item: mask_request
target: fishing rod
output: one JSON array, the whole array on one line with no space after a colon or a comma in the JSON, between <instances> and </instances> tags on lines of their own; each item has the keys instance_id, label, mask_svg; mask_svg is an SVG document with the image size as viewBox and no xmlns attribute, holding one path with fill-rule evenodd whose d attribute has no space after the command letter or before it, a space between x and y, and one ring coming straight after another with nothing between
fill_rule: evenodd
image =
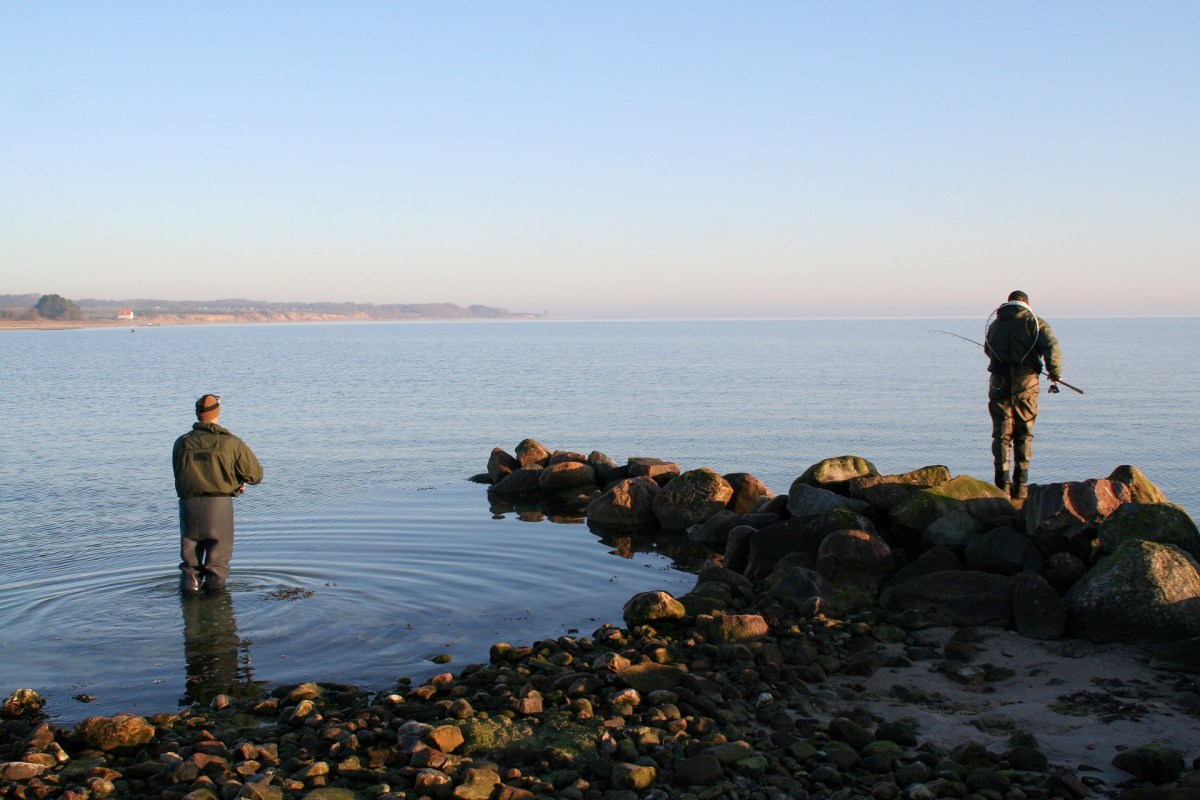
<instances>
[{"instance_id":1,"label":"fishing rod","mask_svg":"<svg viewBox=\"0 0 1200 800\"><path fill-rule=\"evenodd\" d=\"M982 348L987 349L984 344L964 336L949 331L941 330L935 330L932 332L944 333L942 334L950 335ZM1049 390L1054 393L1056 390L1053 383L1058 383L1082 395L1085 394L1083 390L1061 379L1053 382Z\"/></svg>"}]
</instances>

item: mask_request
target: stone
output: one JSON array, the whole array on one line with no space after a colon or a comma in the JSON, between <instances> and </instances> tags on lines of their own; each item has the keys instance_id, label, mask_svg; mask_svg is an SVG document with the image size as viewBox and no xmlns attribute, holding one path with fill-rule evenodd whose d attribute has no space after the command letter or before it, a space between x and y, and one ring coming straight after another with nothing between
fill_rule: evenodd
<instances>
[{"instance_id":1,"label":"stone","mask_svg":"<svg viewBox=\"0 0 1200 800\"><path fill-rule=\"evenodd\" d=\"M729 532L740 524L741 515L729 509L721 509L703 522L690 526L687 530L687 539L696 544L705 545L718 550L724 550L727 544Z\"/></svg>"},{"instance_id":2,"label":"stone","mask_svg":"<svg viewBox=\"0 0 1200 800\"><path fill-rule=\"evenodd\" d=\"M753 512L759 504L760 499L774 497L774 493L760 480L750 473L731 473L723 476L732 488L734 493L728 504L728 508L735 513L741 515Z\"/></svg>"},{"instance_id":3,"label":"stone","mask_svg":"<svg viewBox=\"0 0 1200 800\"><path fill-rule=\"evenodd\" d=\"M724 769L718 759L710 753L701 753L692 757L683 759L676 764L673 782L679 786L709 786L724 778Z\"/></svg>"},{"instance_id":4,"label":"stone","mask_svg":"<svg viewBox=\"0 0 1200 800\"><path fill-rule=\"evenodd\" d=\"M692 525L703 522L725 508L733 495L733 489L723 477L706 467L681 473L664 486L654 498L653 505L655 514L661 526L667 530L683 531Z\"/></svg>"},{"instance_id":5,"label":"stone","mask_svg":"<svg viewBox=\"0 0 1200 800\"><path fill-rule=\"evenodd\" d=\"M589 525L607 529L630 530L657 528L658 522L654 510L654 497L662 490L651 478L644 476L620 480L587 505L586 516Z\"/></svg>"},{"instance_id":6,"label":"stone","mask_svg":"<svg viewBox=\"0 0 1200 800\"><path fill-rule=\"evenodd\" d=\"M48 767L45 765L23 761L0 762L0 780L15 781L27 781L45 773Z\"/></svg>"},{"instance_id":7,"label":"stone","mask_svg":"<svg viewBox=\"0 0 1200 800\"><path fill-rule=\"evenodd\" d=\"M827 603L832 599L834 592L833 587L815 570L802 566L797 566L772 575L773 580L769 582L768 595L781 600L787 600L798 606L815 597L823 604Z\"/></svg>"},{"instance_id":8,"label":"stone","mask_svg":"<svg viewBox=\"0 0 1200 800\"><path fill-rule=\"evenodd\" d=\"M680 473L679 465L656 458L640 457L629 458L627 465L629 478L646 477L651 479L661 486L666 484Z\"/></svg>"},{"instance_id":9,"label":"stone","mask_svg":"<svg viewBox=\"0 0 1200 800\"><path fill-rule=\"evenodd\" d=\"M850 497L868 502L873 507L886 513L912 495L915 491L944 483L950 480L951 476L947 466L933 465L902 474L880 475L865 475L851 479L846 486Z\"/></svg>"},{"instance_id":10,"label":"stone","mask_svg":"<svg viewBox=\"0 0 1200 800\"><path fill-rule=\"evenodd\" d=\"M569 460L565 460L552 463L542 470L538 478L539 488L543 491L549 492L586 486L594 486L596 482L594 469L585 463Z\"/></svg>"},{"instance_id":11,"label":"stone","mask_svg":"<svg viewBox=\"0 0 1200 800\"><path fill-rule=\"evenodd\" d=\"M34 689L17 689L5 699L0 709L0 718L8 720L21 719L34 719L40 715L46 701Z\"/></svg>"},{"instance_id":12,"label":"stone","mask_svg":"<svg viewBox=\"0 0 1200 800\"><path fill-rule=\"evenodd\" d=\"M747 525L739 525L730 530L727 536L726 546L724 554L724 563L727 568L736 572L741 573L745 571L748 563L751 550L751 537L758 532L758 529Z\"/></svg>"},{"instance_id":13,"label":"stone","mask_svg":"<svg viewBox=\"0 0 1200 800\"><path fill-rule=\"evenodd\" d=\"M110 717L89 717L76 724L75 732L90 748L107 752L118 751L141 746L153 740L155 733L154 727L142 717L131 714L120 714Z\"/></svg>"},{"instance_id":14,"label":"stone","mask_svg":"<svg viewBox=\"0 0 1200 800\"><path fill-rule=\"evenodd\" d=\"M812 516L836 509L843 509L858 514L865 515L872 510L869 503L842 495L830 490L805 483L802 477L795 480L789 489L787 497L787 510L793 518Z\"/></svg>"},{"instance_id":15,"label":"stone","mask_svg":"<svg viewBox=\"0 0 1200 800\"><path fill-rule=\"evenodd\" d=\"M767 622L760 614L717 614L707 620L704 629L710 640L717 643L730 643L756 641L768 635L769 629Z\"/></svg>"},{"instance_id":16,"label":"stone","mask_svg":"<svg viewBox=\"0 0 1200 800\"><path fill-rule=\"evenodd\" d=\"M1156 784L1163 784L1176 780L1184 770L1184 757L1176 750L1161 744L1152 743L1130 747L1118 753L1112 760L1113 765L1139 779Z\"/></svg>"},{"instance_id":17,"label":"stone","mask_svg":"<svg viewBox=\"0 0 1200 800\"><path fill-rule=\"evenodd\" d=\"M489 488L488 495L505 496L536 496L541 493L540 478L543 467L523 467L513 471Z\"/></svg>"},{"instance_id":18,"label":"stone","mask_svg":"<svg viewBox=\"0 0 1200 800\"><path fill-rule=\"evenodd\" d=\"M1176 545L1200 561L1200 532L1195 523L1183 508L1170 503L1147 504L1132 502L1120 506L1100 524L1097 533L1101 550L1111 553L1126 539L1138 539Z\"/></svg>"},{"instance_id":19,"label":"stone","mask_svg":"<svg viewBox=\"0 0 1200 800\"><path fill-rule=\"evenodd\" d=\"M489 767L477 766L469 766L463 770L460 783L452 790L452 797L456 800L487 800L491 797L494 790L501 782L500 776L496 770Z\"/></svg>"},{"instance_id":20,"label":"stone","mask_svg":"<svg viewBox=\"0 0 1200 800\"><path fill-rule=\"evenodd\" d=\"M1006 575L1013 575L1028 570L1042 572L1044 559L1032 540L1012 527L1006 525L979 534L967 540L964 551L964 556L967 566L972 569Z\"/></svg>"},{"instance_id":21,"label":"stone","mask_svg":"<svg viewBox=\"0 0 1200 800\"><path fill-rule=\"evenodd\" d=\"M809 467L796 481L812 486L837 490L845 488L849 481L859 477L878 475L878 471L872 463L866 459L851 455L824 459Z\"/></svg>"},{"instance_id":22,"label":"stone","mask_svg":"<svg viewBox=\"0 0 1200 800\"><path fill-rule=\"evenodd\" d=\"M890 514L893 523L905 529L922 533L940 518L956 511L965 512L982 527L988 529L1014 523L1016 512L1006 493L993 485L966 475L960 475L946 482L912 493L909 497L892 508Z\"/></svg>"},{"instance_id":23,"label":"stone","mask_svg":"<svg viewBox=\"0 0 1200 800\"><path fill-rule=\"evenodd\" d=\"M1010 626L1012 619L1012 578L971 570L955 570L922 575L897 583L889 583L880 595L880 603L884 608L897 612L912 609L948 615L957 626L989 625Z\"/></svg>"},{"instance_id":24,"label":"stone","mask_svg":"<svg viewBox=\"0 0 1200 800\"><path fill-rule=\"evenodd\" d=\"M534 439L528 438L521 441L515 448L515 455L517 460L522 468L539 467L544 467L548 464L551 452Z\"/></svg>"},{"instance_id":25,"label":"stone","mask_svg":"<svg viewBox=\"0 0 1200 800\"><path fill-rule=\"evenodd\" d=\"M515 457L506 452L502 448L496 447L492 451L488 461L486 471L491 484L497 483L512 472L520 468L520 464Z\"/></svg>"},{"instance_id":26,"label":"stone","mask_svg":"<svg viewBox=\"0 0 1200 800\"><path fill-rule=\"evenodd\" d=\"M599 486L606 487L612 479L613 472L617 470L619 465L611 458L602 452L598 451L592 451L587 458L587 464L591 466L596 477L596 481Z\"/></svg>"},{"instance_id":27,"label":"stone","mask_svg":"<svg viewBox=\"0 0 1200 800\"><path fill-rule=\"evenodd\" d=\"M1137 644L1155 644L1200 636L1200 568L1195 560L1177 547L1143 540L1127 540L1089 570L1067 593L1068 628L1070 635L1096 642L1123 642Z\"/></svg>"},{"instance_id":28,"label":"stone","mask_svg":"<svg viewBox=\"0 0 1200 800\"><path fill-rule=\"evenodd\" d=\"M628 627L682 619L687 613L682 603L665 591L658 590L639 593L630 598L623 607L623 619Z\"/></svg>"},{"instance_id":29,"label":"stone","mask_svg":"<svg viewBox=\"0 0 1200 800\"><path fill-rule=\"evenodd\" d=\"M871 532L862 530L843 530L831 533L823 539L818 549L816 563L816 570L838 588L848 583L872 592L877 591L894 569L894 557L890 548L883 538Z\"/></svg>"},{"instance_id":30,"label":"stone","mask_svg":"<svg viewBox=\"0 0 1200 800\"><path fill-rule=\"evenodd\" d=\"M1042 576L1033 572L1024 572L1015 578L1012 585L1012 599L1013 621L1017 632L1028 638L1047 641L1060 639L1065 634L1067 614L1066 603L1052 585Z\"/></svg>"},{"instance_id":31,"label":"stone","mask_svg":"<svg viewBox=\"0 0 1200 800\"><path fill-rule=\"evenodd\" d=\"M649 694L653 692L673 689L681 683L686 673L676 666L649 662L642 662L637 664L630 664L618 670L616 674L627 686L643 694Z\"/></svg>"},{"instance_id":32,"label":"stone","mask_svg":"<svg viewBox=\"0 0 1200 800\"><path fill-rule=\"evenodd\" d=\"M1024 529L1045 556L1060 552L1069 552L1087 562L1097 548L1096 530L1120 505L1132 501L1129 487L1122 483L1105 479L1094 479L1086 481L1039 485L1032 490L1023 507Z\"/></svg>"},{"instance_id":33,"label":"stone","mask_svg":"<svg viewBox=\"0 0 1200 800\"><path fill-rule=\"evenodd\" d=\"M441 725L433 728L425 734L424 739L427 744L445 753L452 753L463 744L464 738L461 728L455 725Z\"/></svg>"},{"instance_id":34,"label":"stone","mask_svg":"<svg viewBox=\"0 0 1200 800\"><path fill-rule=\"evenodd\" d=\"M646 765L622 762L612 764L610 779L614 789L621 790L644 791L650 788L657 778L657 771L655 767Z\"/></svg>"},{"instance_id":35,"label":"stone","mask_svg":"<svg viewBox=\"0 0 1200 800\"><path fill-rule=\"evenodd\" d=\"M1164 493L1144 475L1141 470L1131 465L1120 465L1108 476L1109 480L1121 482L1129 487L1132 502L1144 504L1162 504L1170 503Z\"/></svg>"}]
</instances>

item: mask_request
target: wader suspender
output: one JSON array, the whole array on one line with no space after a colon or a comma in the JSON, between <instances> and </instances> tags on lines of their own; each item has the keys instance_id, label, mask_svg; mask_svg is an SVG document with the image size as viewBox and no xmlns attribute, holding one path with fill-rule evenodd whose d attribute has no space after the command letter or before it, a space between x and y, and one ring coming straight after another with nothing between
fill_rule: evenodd
<instances>
[{"instance_id":1,"label":"wader suspender","mask_svg":"<svg viewBox=\"0 0 1200 800\"><path fill-rule=\"evenodd\" d=\"M1022 364L1027 357L1034 352L1040 335L1040 323L1036 314L1031 314L1035 323L1035 334L1028 351L1015 363L1007 363L996 353L989 340L987 334L995 317L996 317L999 309L996 309L990 314L985 323L984 340L986 350L992 354L1001 364L1011 367Z\"/></svg>"}]
</instances>

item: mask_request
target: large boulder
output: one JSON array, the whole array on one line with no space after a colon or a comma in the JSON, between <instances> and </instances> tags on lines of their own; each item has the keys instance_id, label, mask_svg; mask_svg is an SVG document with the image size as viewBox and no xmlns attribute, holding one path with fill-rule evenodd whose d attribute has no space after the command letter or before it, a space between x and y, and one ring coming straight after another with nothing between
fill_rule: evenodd
<instances>
[{"instance_id":1,"label":"large boulder","mask_svg":"<svg viewBox=\"0 0 1200 800\"><path fill-rule=\"evenodd\" d=\"M1033 487L1023 507L1024 529L1046 556L1060 552L1068 552L1089 562L1097 547L1096 532L1100 524L1123 504L1131 501L1131 493L1127 484L1107 479L1093 479L1085 481L1046 484Z\"/></svg>"},{"instance_id":2,"label":"large boulder","mask_svg":"<svg viewBox=\"0 0 1200 800\"><path fill-rule=\"evenodd\" d=\"M542 469L538 479L541 490L547 492L560 492L564 490L582 487L594 487L596 482L594 470L586 463L573 460L561 460L549 464L546 468Z\"/></svg>"},{"instance_id":3,"label":"large boulder","mask_svg":"<svg viewBox=\"0 0 1200 800\"><path fill-rule=\"evenodd\" d=\"M789 569L780 568L769 579L768 594L773 597L782 601L787 601L799 607L814 599L823 604L829 602L834 594L834 589L824 577L814 570L800 564Z\"/></svg>"},{"instance_id":4,"label":"large boulder","mask_svg":"<svg viewBox=\"0 0 1200 800\"><path fill-rule=\"evenodd\" d=\"M726 548L729 532L740 524L741 515L729 509L722 509L703 522L690 526L687 530L687 539L696 544L707 546L722 551Z\"/></svg>"},{"instance_id":5,"label":"large boulder","mask_svg":"<svg viewBox=\"0 0 1200 800\"><path fill-rule=\"evenodd\" d=\"M865 515L872 511L871 505L863 501L854 499L830 490L822 488L803 482L802 478L797 478L788 490L787 511L793 518L817 515L835 509L846 509L856 514Z\"/></svg>"},{"instance_id":6,"label":"large boulder","mask_svg":"<svg viewBox=\"0 0 1200 800\"><path fill-rule=\"evenodd\" d=\"M618 468L618 464L611 458L602 452L598 451L592 451L587 458L588 465L592 467L596 477L596 481L599 486L606 486L612 479L613 474Z\"/></svg>"},{"instance_id":7,"label":"large boulder","mask_svg":"<svg viewBox=\"0 0 1200 800\"><path fill-rule=\"evenodd\" d=\"M755 510L761 498L771 498L775 495L761 480L749 473L732 473L723 476L733 489L734 493L729 503L729 509L740 515L749 513Z\"/></svg>"},{"instance_id":8,"label":"large boulder","mask_svg":"<svg viewBox=\"0 0 1200 800\"><path fill-rule=\"evenodd\" d=\"M875 466L868 460L857 456L847 455L825 459L809 467L796 481L812 486L831 489L837 491L844 490L849 481L860 477L879 474Z\"/></svg>"},{"instance_id":9,"label":"large boulder","mask_svg":"<svg viewBox=\"0 0 1200 800\"><path fill-rule=\"evenodd\" d=\"M869 520L845 509L836 508L824 513L809 517L792 518L751 533L746 537L747 549L745 553L743 573L752 580L762 579L771 573L782 558L793 553L803 554L810 564L814 561L821 542L826 536L836 530L859 529L874 533L874 528ZM742 563L741 552L736 552L738 557L735 563ZM727 547L727 556L731 554Z\"/></svg>"},{"instance_id":10,"label":"large boulder","mask_svg":"<svg viewBox=\"0 0 1200 800\"><path fill-rule=\"evenodd\" d=\"M513 471L488 489L489 495L512 497L520 497L535 496L541 494L540 476L543 471L542 467L523 467Z\"/></svg>"},{"instance_id":11,"label":"large boulder","mask_svg":"<svg viewBox=\"0 0 1200 800\"><path fill-rule=\"evenodd\" d=\"M932 465L901 474L879 475L865 475L850 480L847 485L847 491L851 497L867 502L880 511L887 512L918 490L935 486L951 480L951 476L947 467L939 465Z\"/></svg>"},{"instance_id":12,"label":"large boulder","mask_svg":"<svg viewBox=\"0 0 1200 800\"><path fill-rule=\"evenodd\" d=\"M653 507L654 499L661 488L650 477L626 478L611 486L587 506L586 515L589 526L621 530L644 529L658 527Z\"/></svg>"},{"instance_id":13,"label":"large boulder","mask_svg":"<svg viewBox=\"0 0 1200 800\"><path fill-rule=\"evenodd\" d=\"M881 592L880 603L886 609L897 612L915 610L947 615L958 626L992 625L1010 627L1012 620L1012 578L973 570L953 570L921 575L898 583L890 584Z\"/></svg>"},{"instance_id":14,"label":"large boulder","mask_svg":"<svg viewBox=\"0 0 1200 800\"><path fill-rule=\"evenodd\" d=\"M1137 468L1131 465L1120 465L1108 477L1108 479L1126 484L1130 489L1132 501L1136 503L1153 504L1169 502L1164 493L1154 484Z\"/></svg>"},{"instance_id":15,"label":"large boulder","mask_svg":"<svg viewBox=\"0 0 1200 800\"><path fill-rule=\"evenodd\" d=\"M1012 591L1013 622L1018 633L1028 638L1047 641L1060 639L1066 631L1066 604L1054 587L1042 576L1034 572L1023 572L1014 579Z\"/></svg>"},{"instance_id":16,"label":"large boulder","mask_svg":"<svg viewBox=\"0 0 1200 800\"><path fill-rule=\"evenodd\" d=\"M1010 526L1002 526L983 533L968 540L965 549L965 558L968 568L1006 575L1013 575L1026 570L1041 572L1043 567L1043 557L1033 541Z\"/></svg>"},{"instance_id":17,"label":"large boulder","mask_svg":"<svg viewBox=\"0 0 1200 800\"><path fill-rule=\"evenodd\" d=\"M515 448L515 455L521 467L543 467L548 464L551 452L534 439L528 438L521 441Z\"/></svg>"},{"instance_id":18,"label":"large boulder","mask_svg":"<svg viewBox=\"0 0 1200 800\"><path fill-rule=\"evenodd\" d=\"M1122 505L1099 525L1097 534L1102 551L1111 553L1126 539L1138 539L1176 545L1200 561L1200 534L1195 523L1183 508L1169 503L1148 504L1133 502Z\"/></svg>"},{"instance_id":19,"label":"large boulder","mask_svg":"<svg viewBox=\"0 0 1200 800\"><path fill-rule=\"evenodd\" d=\"M520 468L520 464L515 457L506 452L501 448L497 447L492 450L487 465L487 473L491 484L495 484L512 472Z\"/></svg>"},{"instance_id":20,"label":"large boulder","mask_svg":"<svg viewBox=\"0 0 1200 800\"><path fill-rule=\"evenodd\" d=\"M816 562L817 571L828 580L834 588L833 594L828 598L832 606L843 613L860 609L876 603L880 587L894 569L894 557L888 544L877 534L861 530L843 530L831 533L823 539L818 550Z\"/></svg>"},{"instance_id":21,"label":"large boulder","mask_svg":"<svg viewBox=\"0 0 1200 800\"><path fill-rule=\"evenodd\" d=\"M664 486L654 498L654 512L662 527L668 530L683 531L692 525L703 522L726 507L733 494L733 487L720 475L706 467L681 473Z\"/></svg>"},{"instance_id":22,"label":"large boulder","mask_svg":"<svg viewBox=\"0 0 1200 800\"><path fill-rule=\"evenodd\" d=\"M680 469L677 464L660 459L647 457L634 457L628 459L627 468L629 477L647 477L652 479L661 486L666 484L680 474Z\"/></svg>"},{"instance_id":23,"label":"large boulder","mask_svg":"<svg viewBox=\"0 0 1200 800\"><path fill-rule=\"evenodd\" d=\"M924 535L927 530L945 517L951 517L941 523L944 530L934 529L938 538L955 539L960 545L966 542L960 536L969 536L974 525L976 530L996 527L1015 522L1015 510L1006 493L995 486L966 475L961 475L945 482L913 493L891 509L891 517L896 526ZM927 542L926 546L939 544L939 542ZM968 516L973 523L966 523Z\"/></svg>"},{"instance_id":24,"label":"large boulder","mask_svg":"<svg viewBox=\"0 0 1200 800\"><path fill-rule=\"evenodd\" d=\"M1196 561L1178 547L1144 540L1130 539L1120 544L1114 553L1104 557L1067 592L1068 629L1071 635L1095 642L1124 642L1138 644L1154 644L1200 636L1200 569Z\"/></svg>"},{"instance_id":25,"label":"large boulder","mask_svg":"<svg viewBox=\"0 0 1200 800\"><path fill-rule=\"evenodd\" d=\"M817 552L816 567L818 572L838 587L849 585L870 591L877 591L894 569L895 565L893 553L881 536L864 530L844 530L833 532L823 539Z\"/></svg>"}]
</instances>

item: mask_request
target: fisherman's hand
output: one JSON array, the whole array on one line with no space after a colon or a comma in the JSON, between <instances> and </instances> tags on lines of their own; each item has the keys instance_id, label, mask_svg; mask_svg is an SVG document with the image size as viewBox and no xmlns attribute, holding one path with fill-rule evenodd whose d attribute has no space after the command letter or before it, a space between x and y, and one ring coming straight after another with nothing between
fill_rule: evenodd
<instances>
[{"instance_id":1,"label":"fisherman's hand","mask_svg":"<svg viewBox=\"0 0 1200 800\"><path fill-rule=\"evenodd\" d=\"M240 484L236 494L241 495L245 493L247 488L245 484ZM1057 388L1054 388L1054 391L1057 391Z\"/></svg>"}]
</instances>

